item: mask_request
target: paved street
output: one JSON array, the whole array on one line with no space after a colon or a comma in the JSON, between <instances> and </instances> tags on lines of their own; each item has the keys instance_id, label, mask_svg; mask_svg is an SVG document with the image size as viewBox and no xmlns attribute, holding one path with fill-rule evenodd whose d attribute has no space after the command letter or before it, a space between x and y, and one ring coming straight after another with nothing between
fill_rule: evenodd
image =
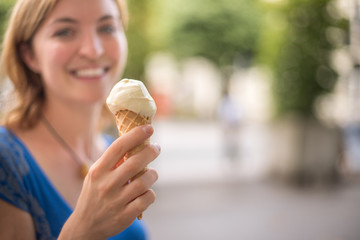
<instances>
[{"instance_id":1,"label":"paved street","mask_svg":"<svg viewBox=\"0 0 360 240\"><path fill-rule=\"evenodd\" d=\"M162 154L154 165L159 170L160 178L155 188L157 195L157 202L144 213L144 219L147 223L152 240L219 240L223 239L232 240L246 239L253 240L360 240L360 179L348 180L336 187L327 189L318 187L310 189L297 189L267 181L260 177L266 165L266 145L267 137L261 128L255 127L244 130L241 143L242 154L239 163L229 164L222 158L219 137L219 131L215 123L164 122L155 124L156 133L153 139L162 145Z\"/></svg>"},{"instance_id":2,"label":"paved street","mask_svg":"<svg viewBox=\"0 0 360 240\"><path fill-rule=\"evenodd\" d=\"M169 185L156 188L158 199L155 205L144 213L144 218L148 225L153 240L196 240L200 239L213 240L238 240L242 239L253 240L360 240L360 182L349 184L338 189L326 190L297 190L282 186L260 183L226 182L219 183L213 182L206 184L199 184Z\"/></svg>"}]
</instances>

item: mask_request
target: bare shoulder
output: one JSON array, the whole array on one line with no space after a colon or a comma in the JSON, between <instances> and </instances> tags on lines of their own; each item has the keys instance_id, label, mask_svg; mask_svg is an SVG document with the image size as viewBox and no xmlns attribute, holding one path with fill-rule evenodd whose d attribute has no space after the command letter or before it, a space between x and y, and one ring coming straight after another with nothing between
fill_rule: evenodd
<instances>
[{"instance_id":1,"label":"bare shoulder","mask_svg":"<svg viewBox=\"0 0 360 240\"><path fill-rule=\"evenodd\" d=\"M0 239L12 239L16 240L24 239L29 240L36 239L35 231L32 219L30 215L26 212L0 199Z\"/></svg>"}]
</instances>

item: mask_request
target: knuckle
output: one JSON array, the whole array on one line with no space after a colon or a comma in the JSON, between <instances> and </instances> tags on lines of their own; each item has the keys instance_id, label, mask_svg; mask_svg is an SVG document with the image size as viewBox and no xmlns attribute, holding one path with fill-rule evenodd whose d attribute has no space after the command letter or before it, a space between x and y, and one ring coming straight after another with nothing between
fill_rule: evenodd
<instances>
[{"instance_id":1,"label":"knuckle","mask_svg":"<svg viewBox=\"0 0 360 240\"><path fill-rule=\"evenodd\" d=\"M148 150L153 158L156 158L160 153L160 151L158 145L152 144L150 145L148 145Z\"/></svg>"},{"instance_id":2,"label":"knuckle","mask_svg":"<svg viewBox=\"0 0 360 240\"><path fill-rule=\"evenodd\" d=\"M135 205L137 213L138 212L142 212L146 210L148 206L144 201L138 201L136 205Z\"/></svg>"},{"instance_id":3,"label":"knuckle","mask_svg":"<svg viewBox=\"0 0 360 240\"><path fill-rule=\"evenodd\" d=\"M157 181L159 177L158 173L155 169L151 168L150 168L147 170L151 175L154 183L155 182Z\"/></svg>"},{"instance_id":4,"label":"knuckle","mask_svg":"<svg viewBox=\"0 0 360 240\"><path fill-rule=\"evenodd\" d=\"M156 199L156 195L154 191L151 189L148 191L149 196L150 204L154 203Z\"/></svg>"},{"instance_id":5,"label":"knuckle","mask_svg":"<svg viewBox=\"0 0 360 240\"><path fill-rule=\"evenodd\" d=\"M139 165L137 161L133 161L135 160L132 158L130 158L126 160L124 165L125 171L130 173L132 174L136 174L136 171L137 173L139 166L137 165Z\"/></svg>"},{"instance_id":6,"label":"knuckle","mask_svg":"<svg viewBox=\"0 0 360 240\"><path fill-rule=\"evenodd\" d=\"M96 189L96 190L101 196L108 193L108 192L112 190L114 183L114 181L104 181L100 171L99 172L97 167L92 167L95 165L91 166L88 173L86 177L87 181L90 183L92 187Z\"/></svg>"},{"instance_id":7,"label":"knuckle","mask_svg":"<svg viewBox=\"0 0 360 240\"><path fill-rule=\"evenodd\" d=\"M153 191L150 189L144 194L142 198L138 199L140 200L136 202L135 207L138 212L143 212L155 201L156 197L154 191Z\"/></svg>"},{"instance_id":8,"label":"knuckle","mask_svg":"<svg viewBox=\"0 0 360 240\"><path fill-rule=\"evenodd\" d=\"M134 188L138 190L137 191L142 193L146 191L147 189L147 187L145 183L139 179L137 179L133 181Z\"/></svg>"},{"instance_id":9,"label":"knuckle","mask_svg":"<svg viewBox=\"0 0 360 240\"><path fill-rule=\"evenodd\" d=\"M99 174L100 170L97 164L92 164L94 165L90 166L89 170L86 176L86 178L91 179L89 180L94 181L99 178Z\"/></svg>"},{"instance_id":10,"label":"knuckle","mask_svg":"<svg viewBox=\"0 0 360 240\"><path fill-rule=\"evenodd\" d=\"M143 212L147 209L148 205L144 199L138 198L134 203L133 208L137 214Z\"/></svg>"},{"instance_id":11,"label":"knuckle","mask_svg":"<svg viewBox=\"0 0 360 240\"><path fill-rule=\"evenodd\" d=\"M97 187L97 191L99 195L103 196L110 192L112 188L112 185L108 182L101 182L103 183L99 183Z\"/></svg>"}]
</instances>

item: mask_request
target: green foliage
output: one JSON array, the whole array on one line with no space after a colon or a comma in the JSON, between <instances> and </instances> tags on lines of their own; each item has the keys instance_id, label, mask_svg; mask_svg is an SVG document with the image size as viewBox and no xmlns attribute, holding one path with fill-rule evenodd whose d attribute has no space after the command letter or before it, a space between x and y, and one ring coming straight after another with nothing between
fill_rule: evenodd
<instances>
[{"instance_id":1,"label":"green foliage","mask_svg":"<svg viewBox=\"0 0 360 240\"><path fill-rule=\"evenodd\" d=\"M235 58L239 56L248 60L255 54L256 40L258 36L261 16L256 7L256 1L240 0L223 0L219 1L205 0L192 0L190 4L182 1L182 4L174 12L172 28L170 31L169 48L173 53L180 58L184 58L194 56L201 56L207 58L220 66L232 64Z\"/></svg>"},{"instance_id":2,"label":"green foliage","mask_svg":"<svg viewBox=\"0 0 360 240\"><path fill-rule=\"evenodd\" d=\"M150 2L147 0L138 0L134 1L128 1L130 19L128 29L126 35L127 35L129 52L127 64L124 75L124 77L136 79L143 79L145 60L150 51L149 46L149 41L147 33L149 12Z\"/></svg>"},{"instance_id":3,"label":"green foliage","mask_svg":"<svg viewBox=\"0 0 360 240\"><path fill-rule=\"evenodd\" d=\"M14 1L12 0L1 0L0 5L0 42L1 42L3 37L7 21L8 21L9 13L10 8L11 8L14 3Z\"/></svg>"},{"instance_id":4,"label":"green foliage","mask_svg":"<svg viewBox=\"0 0 360 240\"><path fill-rule=\"evenodd\" d=\"M331 59L331 53L338 45L332 40L331 31L346 32L348 25L342 20L336 19L329 11L329 6L330 0L292 0L279 8L268 13L267 19L268 21L264 26L264 31L259 50L260 54L258 58L259 62L267 64L272 70L274 74L273 88L273 92L276 114L280 116L289 113L297 113L309 116L314 114L314 105L316 100L319 95L332 91L337 79L337 74L332 68L330 63Z\"/></svg>"}]
</instances>

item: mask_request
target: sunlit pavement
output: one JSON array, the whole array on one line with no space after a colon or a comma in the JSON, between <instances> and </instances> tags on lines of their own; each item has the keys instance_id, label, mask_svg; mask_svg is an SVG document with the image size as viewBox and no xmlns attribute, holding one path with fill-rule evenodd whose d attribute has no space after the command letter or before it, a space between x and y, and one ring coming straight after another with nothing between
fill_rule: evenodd
<instances>
[{"instance_id":1,"label":"sunlit pavement","mask_svg":"<svg viewBox=\"0 0 360 240\"><path fill-rule=\"evenodd\" d=\"M157 132L153 139L162 145L162 154L154 165L159 171L160 178L155 188L157 195L157 202L147 210L144 215L152 240L193 240L197 239L216 240L226 239L231 240L332 240L360 240L360 180L349 180L331 189L318 188L306 189L297 189L259 179L266 161L266 151L264 146L268 140L266 135L261 128L251 126L243 132L241 146L243 151L238 163L230 164L222 159L220 134L215 123L167 122L155 123Z\"/></svg>"}]
</instances>

